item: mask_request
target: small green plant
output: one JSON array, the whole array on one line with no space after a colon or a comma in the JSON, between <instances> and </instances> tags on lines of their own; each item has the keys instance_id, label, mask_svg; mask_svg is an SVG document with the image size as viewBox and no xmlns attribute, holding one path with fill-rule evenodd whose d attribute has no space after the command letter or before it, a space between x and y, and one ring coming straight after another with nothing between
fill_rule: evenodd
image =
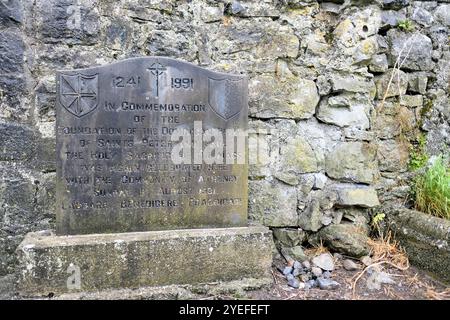
<instances>
[{"instance_id":1,"label":"small green plant","mask_svg":"<svg viewBox=\"0 0 450 320\"><path fill-rule=\"evenodd\" d=\"M379 236L382 236L382 228L381 224L384 220L385 218L385 214L381 212L379 212L372 217L371 225L373 229L377 232Z\"/></svg>"},{"instance_id":2,"label":"small green plant","mask_svg":"<svg viewBox=\"0 0 450 320\"><path fill-rule=\"evenodd\" d=\"M417 137L416 142L417 140L417 145L411 149L410 154L409 168L413 171L417 171L418 169L423 168L426 164L429 158L425 150L426 150L426 138L424 134L419 134Z\"/></svg>"},{"instance_id":3,"label":"small green plant","mask_svg":"<svg viewBox=\"0 0 450 320\"><path fill-rule=\"evenodd\" d=\"M438 157L430 167L421 174L416 177L414 182L413 191L416 209L442 218L450 219L450 169L449 162L450 152L446 157L442 156Z\"/></svg>"},{"instance_id":4,"label":"small green plant","mask_svg":"<svg viewBox=\"0 0 450 320\"><path fill-rule=\"evenodd\" d=\"M414 30L414 25L411 20L405 19L407 20L402 20L398 22L397 27L401 30L408 32L410 32Z\"/></svg>"}]
</instances>

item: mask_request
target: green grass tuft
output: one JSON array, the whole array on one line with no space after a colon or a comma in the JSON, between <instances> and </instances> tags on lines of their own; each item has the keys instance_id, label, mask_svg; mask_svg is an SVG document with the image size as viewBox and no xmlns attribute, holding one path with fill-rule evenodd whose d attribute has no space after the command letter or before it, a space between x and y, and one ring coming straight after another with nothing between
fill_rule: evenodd
<instances>
[{"instance_id":1,"label":"green grass tuft","mask_svg":"<svg viewBox=\"0 0 450 320\"><path fill-rule=\"evenodd\" d=\"M426 139L425 135L421 134L420 133L417 137L417 144L416 146L411 148L410 152L409 169L413 171L423 168L426 164L429 158L426 152Z\"/></svg>"},{"instance_id":2,"label":"green grass tuft","mask_svg":"<svg viewBox=\"0 0 450 320\"><path fill-rule=\"evenodd\" d=\"M450 176L449 155L446 157L442 156L436 159L432 165L423 173L418 175L415 180L413 191L414 192L415 204L417 210L443 218L450 219Z\"/></svg>"},{"instance_id":3,"label":"green grass tuft","mask_svg":"<svg viewBox=\"0 0 450 320\"><path fill-rule=\"evenodd\" d=\"M408 32L410 32L414 31L415 27L412 21L407 19L406 20L402 20L398 22L397 27L401 30Z\"/></svg>"}]
</instances>

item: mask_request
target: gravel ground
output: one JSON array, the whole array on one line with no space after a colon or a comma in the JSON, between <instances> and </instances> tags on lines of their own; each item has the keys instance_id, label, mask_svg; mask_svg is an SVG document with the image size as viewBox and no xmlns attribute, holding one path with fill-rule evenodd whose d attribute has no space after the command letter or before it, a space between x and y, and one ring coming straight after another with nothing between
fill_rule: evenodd
<instances>
[{"instance_id":1,"label":"gravel ground","mask_svg":"<svg viewBox=\"0 0 450 320\"><path fill-rule=\"evenodd\" d=\"M237 289L242 283L236 285L226 286L230 292L226 294L221 293L203 294L196 290L190 290L174 286L162 287L156 294L154 288L128 289L100 292L90 294L58 297L64 299L191 299L208 300L223 299L227 300L236 299L281 300L350 300L354 299L371 300L389 299L402 300L412 300L435 299L450 300L450 286L440 282L422 271L412 266L404 272L392 267L382 269L396 282L392 284L382 284L379 290L370 290L367 286L369 275L366 271L358 281L354 296L352 286L356 278L363 269L363 265L358 262L359 270L351 271L345 270L340 260L335 263L335 268L331 274L331 279L339 283L339 287L333 290L322 290L318 288L304 289L295 289L288 286L285 276L274 266L272 270L273 285L250 291L244 291ZM22 299L14 291L14 278L10 276L0 277L0 299ZM254 283L245 285L250 288ZM39 299L49 299L44 296ZM57 296L51 299L58 299Z\"/></svg>"}]
</instances>

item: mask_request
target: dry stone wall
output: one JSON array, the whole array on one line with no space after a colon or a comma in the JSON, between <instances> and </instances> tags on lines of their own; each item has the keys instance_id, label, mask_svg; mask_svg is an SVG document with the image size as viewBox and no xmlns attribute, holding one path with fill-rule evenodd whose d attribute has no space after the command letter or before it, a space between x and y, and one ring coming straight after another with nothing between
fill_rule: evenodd
<instances>
[{"instance_id":1,"label":"dry stone wall","mask_svg":"<svg viewBox=\"0 0 450 320\"><path fill-rule=\"evenodd\" d=\"M135 56L162 55L191 62L213 70L248 74L250 125L267 148L263 158L249 168L249 217L273 229L276 240L285 255L301 259L302 253L300 245L322 241L330 247L351 255L360 256L367 253L366 238L371 211L385 201L402 201L408 195L410 175L408 168L411 150L422 133L426 133L427 151L431 154L441 153L450 145L449 108L449 48L450 4L446 1L370 0L363 1L267 0L262 1L154 0L1 0L0 8L0 275L14 272L16 264L15 249L27 232L54 227L55 159L55 70L100 65Z\"/></svg>"}]
</instances>

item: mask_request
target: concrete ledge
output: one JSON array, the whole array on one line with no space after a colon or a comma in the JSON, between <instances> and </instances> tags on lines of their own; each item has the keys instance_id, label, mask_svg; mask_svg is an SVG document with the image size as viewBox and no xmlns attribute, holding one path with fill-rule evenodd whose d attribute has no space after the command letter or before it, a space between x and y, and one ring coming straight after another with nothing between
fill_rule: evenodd
<instances>
[{"instance_id":1,"label":"concrete ledge","mask_svg":"<svg viewBox=\"0 0 450 320\"><path fill-rule=\"evenodd\" d=\"M450 283L450 247L449 243L450 237L450 221L436 217L420 212L403 208L389 208L386 212L389 222L389 228L394 231L395 237L405 249L412 264L437 276L439 280Z\"/></svg>"},{"instance_id":2,"label":"concrete ledge","mask_svg":"<svg viewBox=\"0 0 450 320\"><path fill-rule=\"evenodd\" d=\"M209 229L198 229L86 235L66 236L56 236L50 232L29 233L17 249L20 265L18 288L20 293L26 296L37 295L60 294L70 292L81 292L98 291L107 289L136 288L148 286L156 286L209 283L221 281L229 281L250 278L256 279L269 277L272 260L272 234L268 228L257 226L250 227Z\"/></svg>"}]
</instances>

